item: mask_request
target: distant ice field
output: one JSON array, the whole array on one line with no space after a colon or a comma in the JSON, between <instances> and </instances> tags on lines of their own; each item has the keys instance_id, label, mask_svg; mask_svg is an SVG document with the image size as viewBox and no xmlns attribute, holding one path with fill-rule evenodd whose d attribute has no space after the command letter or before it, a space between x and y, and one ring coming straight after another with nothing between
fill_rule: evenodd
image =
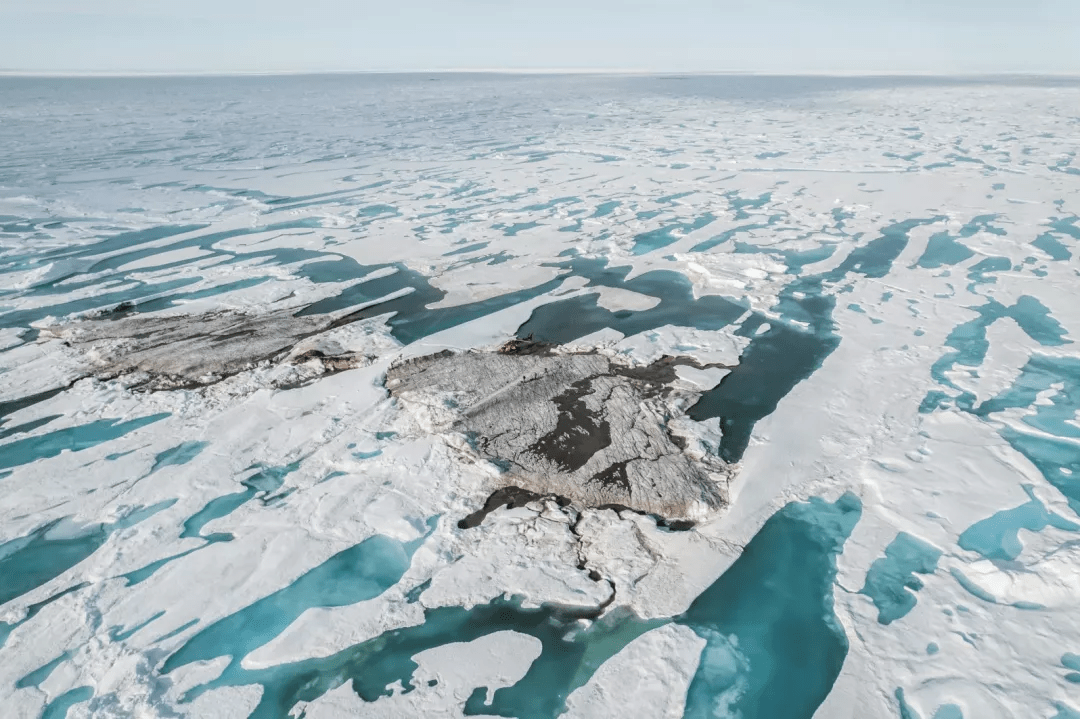
<instances>
[{"instance_id":1,"label":"distant ice field","mask_svg":"<svg viewBox=\"0 0 1080 719\"><path fill-rule=\"evenodd\" d=\"M717 717L747 719L1075 719L1080 716L1080 180L1080 81L1061 79L850 78L443 75L100 79L0 78L0 712L7 717ZM640 365L683 354L712 369L678 368L679 387L699 397L671 422L733 468L727 506L686 529L623 508L580 509L545 500L493 510L475 528L458 526L506 482L506 469L477 455L468 436L445 431L440 407L413 408L390 397L383 383L391 363L444 350L486 350L525 337ZM133 339L101 330L121 322L157 328ZM137 348L142 365L122 364Z\"/></svg>"}]
</instances>

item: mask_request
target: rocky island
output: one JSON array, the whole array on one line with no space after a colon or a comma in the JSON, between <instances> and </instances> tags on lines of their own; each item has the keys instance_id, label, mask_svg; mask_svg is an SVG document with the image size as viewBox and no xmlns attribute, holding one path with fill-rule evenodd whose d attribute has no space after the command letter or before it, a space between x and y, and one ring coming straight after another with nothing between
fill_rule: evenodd
<instances>
[{"instance_id":1,"label":"rocky island","mask_svg":"<svg viewBox=\"0 0 1080 719\"><path fill-rule=\"evenodd\" d=\"M505 485L493 498L495 506L534 495L555 495L583 507L617 507L657 515L665 520L699 518L725 506L732 468L704 448L682 413L697 395L678 380L676 368L681 365L707 370L719 365L702 365L692 358L666 356L648 365L634 366L596 351L573 352L527 340L515 340L494 351L443 352L402 361L389 368L385 385L410 411L422 415L435 432L464 432L475 452L500 468Z\"/></svg>"}]
</instances>

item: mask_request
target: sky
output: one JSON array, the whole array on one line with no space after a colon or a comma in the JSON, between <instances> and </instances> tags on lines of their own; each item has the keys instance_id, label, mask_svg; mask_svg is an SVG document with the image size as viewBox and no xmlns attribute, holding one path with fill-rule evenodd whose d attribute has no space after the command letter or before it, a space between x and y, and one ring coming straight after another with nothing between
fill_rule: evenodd
<instances>
[{"instance_id":1,"label":"sky","mask_svg":"<svg viewBox=\"0 0 1080 719\"><path fill-rule=\"evenodd\" d=\"M865 73L984 73L1017 72L1080 75L1080 0L529 0L155 0L0 0L0 70L63 73L401 71L453 69L582 69L672 72Z\"/></svg>"}]
</instances>

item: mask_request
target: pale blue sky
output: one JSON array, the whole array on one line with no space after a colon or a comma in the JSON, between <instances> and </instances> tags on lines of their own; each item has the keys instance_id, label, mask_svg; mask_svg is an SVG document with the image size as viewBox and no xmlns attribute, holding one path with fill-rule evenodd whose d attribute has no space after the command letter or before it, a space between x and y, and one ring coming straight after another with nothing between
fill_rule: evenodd
<instances>
[{"instance_id":1,"label":"pale blue sky","mask_svg":"<svg viewBox=\"0 0 1080 719\"><path fill-rule=\"evenodd\" d=\"M859 72L1027 72L1080 74L1080 0L614 0L303 0L0 0L0 25L4 30L0 51L0 69L55 72L282 71L580 68L668 71Z\"/></svg>"}]
</instances>

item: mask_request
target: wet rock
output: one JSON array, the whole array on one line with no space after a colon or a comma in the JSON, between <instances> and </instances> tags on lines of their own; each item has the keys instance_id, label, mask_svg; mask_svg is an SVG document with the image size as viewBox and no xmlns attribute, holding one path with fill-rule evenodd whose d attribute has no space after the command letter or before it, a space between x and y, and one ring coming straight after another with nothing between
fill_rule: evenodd
<instances>
[{"instance_id":1,"label":"wet rock","mask_svg":"<svg viewBox=\"0 0 1080 719\"><path fill-rule=\"evenodd\" d=\"M482 508L470 514L458 522L458 528L463 529L475 528L480 525L486 516L495 510L504 507L511 509L544 499L546 495L541 494L513 486L506 486L497 490L490 495ZM559 497L555 500L563 505L570 504L568 499Z\"/></svg>"},{"instance_id":2,"label":"wet rock","mask_svg":"<svg viewBox=\"0 0 1080 719\"><path fill-rule=\"evenodd\" d=\"M471 526L496 507L531 497L550 495L567 498L582 507L617 506L670 519L697 518L724 506L732 468L702 449L698 440L677 432L674 421L698 395L678 384L675 369L680 364L705 369L690 357L665 357L650 365L635 367L598 353L568 353L527 340L516 340L493 352L439 353L402 362L387 370L387 388L406 408L426 415L436 431L464 432L477 452L501 468L509 495L493 494L486 507L462 521Z\"/></svg>"}]
</instances>

